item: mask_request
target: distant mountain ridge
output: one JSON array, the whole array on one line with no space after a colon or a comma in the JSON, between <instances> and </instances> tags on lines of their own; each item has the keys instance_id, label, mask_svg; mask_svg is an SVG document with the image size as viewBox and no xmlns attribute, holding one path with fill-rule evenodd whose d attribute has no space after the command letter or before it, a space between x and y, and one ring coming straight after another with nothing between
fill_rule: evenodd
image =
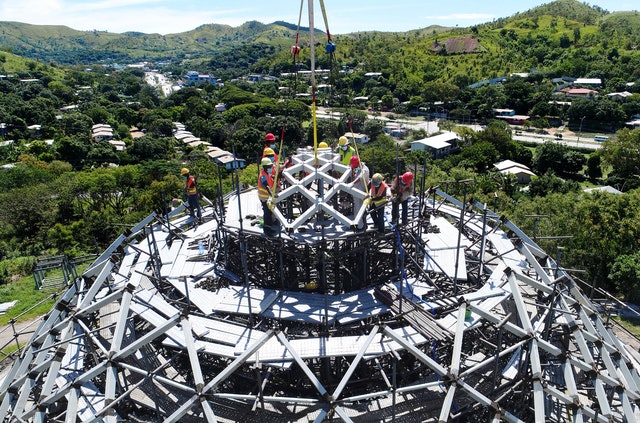
<instances>
[{"instance_id":1,"label":"distant mountain ridge","mask_svg":"<svg viewBox=\"0 0 640 423\"><path fill-rule=\"evenodd\" d=\"M468 28L447 28L436 26L402 32L386 32L370 31L332 35L337 45L336 57L341 66L356 67L418 81L433 81L450 82L460 87L488 77L539 69L553 73L631 78L640 49L640 14L636 12L611 12L574 0L557 0L535 8ZM78 31L61 25L34 25L16 22L0 22L0 48L24 57L61 64L128 63L143 61L166 61L216 74L224 79L237 77L248 72L267 73L289 72L294 69L290 51L298 30L296 25L281 21L265 24L255 21L249 21L237 27L212 23L201 25L190 31L166 35L129 32L120 34L101 31ZM305 45L308 41L308 27L300 27L303 65L308 67ZM329 60L323 57L322 37L317 37L319 66L330 66Z\"/></svg>"},{"instance_id":2,"label":"distant mountain ridge","mask_svg":"<svg viewBox=\"0 0 640 423\"><path fill-rule=\"evenodd\" d=\"M165 35L136 32L114 33L103 31L81 31L60 25L35 25L18 22L0 21L0 48L19 55L47 62L56 62L62 64L86 64L107 61L124 62L170 60L198 57L205 57L236 46L257 43L266 43L278 46L290 45L295 33L295 27L291 24L277 23L265 24L255 21L249 21L238 27L216 24L205 24L186 32Z\"/></svg>"}]
</instances>

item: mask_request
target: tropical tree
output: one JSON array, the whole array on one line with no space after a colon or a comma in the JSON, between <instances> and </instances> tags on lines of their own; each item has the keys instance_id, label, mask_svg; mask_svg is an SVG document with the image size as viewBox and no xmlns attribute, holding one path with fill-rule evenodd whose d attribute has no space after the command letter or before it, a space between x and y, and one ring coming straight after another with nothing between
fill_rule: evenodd
<instances>
[{"instance_id":1,"label":"tropical tree","mask_svg":"<svg viewBox=\"0 0 640 423\"><path fill-rule=\"evenodd\" d=\"M616 137L608 140L603 143L600 153L604 164L613 168L612 174L624 179L637 177L640 173L640 129L631 130L627 129L623 129L617 132Z\"/></svg>"}]
</instances>

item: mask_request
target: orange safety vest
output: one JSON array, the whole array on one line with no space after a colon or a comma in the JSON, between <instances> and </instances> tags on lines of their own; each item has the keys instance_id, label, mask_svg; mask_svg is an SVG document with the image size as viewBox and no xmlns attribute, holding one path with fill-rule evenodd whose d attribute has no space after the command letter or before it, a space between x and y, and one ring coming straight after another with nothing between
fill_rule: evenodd
<instances>
[{"instance_id":1,"label":"orange safety vest","mask_svg":"<svg viewBox=\"0 0 640 423\"><path fill-rule=\"evenodd\" d=\"M370 184L370 193L371 199L376 206L382 204L387 201L386 191L388 188L388 186L383 180L377 189L373 183Z\"/></svg>"},{"instance_id":2,"label":"orange safety vest","mask_svg":"<svg viewBox=\"0 0 640 423\"><path fill-rule=\"evenodd\" d=\"M262 169L258 177L258 194L260 201L267 201L271 196L267 188L272 189L274 183L273 176ZM267 186L263 186L262 181L264 175L267 180Z\"/></svg>"},{"instance_id":3,"label":"orange safety vest","mask_svg":"<svg viewBox=\"0 0 640 423\"><path fill-rule=\"evenodd\" d=\"M197 194L196 180L193 176L189 176L186 183L186 188L188 195L193 195Z\"/></svg>"}]
</instances>

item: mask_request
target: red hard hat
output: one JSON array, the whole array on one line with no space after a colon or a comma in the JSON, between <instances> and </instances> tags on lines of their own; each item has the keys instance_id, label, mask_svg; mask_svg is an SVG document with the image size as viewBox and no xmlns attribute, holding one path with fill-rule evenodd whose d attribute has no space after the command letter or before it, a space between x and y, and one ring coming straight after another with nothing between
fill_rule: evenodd
<instances>
[{"instance_id":1,"label":"red hard hat","mask_svg":"<svg viewBox=\"0 0 640 423\"><path fill-rule=\"evenodd\" d=\"M355 168L359 167L360 163L359 157L357 156L352 156L350 159L350 166L351 168Z\"/></svg>"},{"instance_id":2,"label":"red hard hat","mask_svg":"<svg viewBox=\"0 0 640 423\"><path fill-rule=\"evenodd\" d=\"M411 183L413 179L413 173L411 172L407 172L403 174L401 178L402 178L402 182L407 185L411 184Z\"/></svg>"},{"instance_id":3,"label":"red hard hat","mask_svg":"<svg viewBox=\"0 0 640 423\"><path fill-rule=\"evenodd\" d=\"M275 139L275 138L274 134L271 133L267 133L265 137L265 140L268 141L274 141Z\"/></svg>"}]
</instances>

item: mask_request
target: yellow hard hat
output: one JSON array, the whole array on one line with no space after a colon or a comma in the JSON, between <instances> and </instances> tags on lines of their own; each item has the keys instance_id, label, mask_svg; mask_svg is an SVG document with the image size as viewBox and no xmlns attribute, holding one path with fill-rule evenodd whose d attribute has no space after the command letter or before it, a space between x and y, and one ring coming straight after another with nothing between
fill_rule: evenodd
<instances>
[{"instance_id":1,"label":"yellow hard hat","mask_svg":"<svg viewBox=\"0 0 640 423\"><path fill-rule=\"evenodd\" d=\"M318 144L318 148L327 148L329 147L327 143L325 142L321 142Z\"/></svg>"},{"instance_id":2,"label":"yellow hard hat","mask_svg":"<svg viewBox=\"0 0 640 423\"><path fill-rule=\"evenodd\" d=\"M268 147L264 149L263 154L263 155L267 156L271 155L275 155L275 153L273 149L269 147Z\"/></svg>"},{"instance_id":3,"label":"yellow hard hat","mask_svg":"<svg viewBox=\"0 0 640 423\"><path fill-rule=\"evenodd\" d=\"M339 145L341 146L348 145L349 143L348 139L344 136L341 136L339 139Z\"/></svg>"},{"instance_id":4,"label":"yellow hard hat","mask_svg":"<svg viewBox=\"0 0 640 423\"><path fill-rule=\"evenodd\" d=\"M374 174L371 180L374 186L378 186L382 183L383 179L383 176L379 173L375 173L377 174Z\"/></svg>"},{"instance_id":5,"label":"yellow hard hat","mask_svg":"<svg viewBox=\"0 0 640 423\"><path fill-rule=\"evenodd\" d=\"M189 174L189 169L186 168L182 168L181 171L181 175L185 175Z\"/></svg>"}]
</instances>

